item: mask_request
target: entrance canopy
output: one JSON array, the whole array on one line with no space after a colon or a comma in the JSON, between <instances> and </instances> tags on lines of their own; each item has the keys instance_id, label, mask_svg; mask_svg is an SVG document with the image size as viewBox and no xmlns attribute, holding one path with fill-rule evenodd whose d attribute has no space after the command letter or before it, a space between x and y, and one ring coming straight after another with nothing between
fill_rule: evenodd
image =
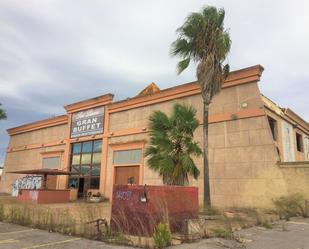
<instances>
[{"instance_id":1,"label":"entrance canopy","mask_svg":"<svg viewBox=\"0 0 309 249\"><path fill-rule=\"evenodd\" d=\"M74 173L62 170L54 169L44 169L40 168L42 169L30 169L28 170L12 171L6 173L19 174L23 174L42 175L43 177L43 181L42 188L45 189L47 185L47 176L50 175L78 175L78 173Z\"/></svg>"}]
</instances>

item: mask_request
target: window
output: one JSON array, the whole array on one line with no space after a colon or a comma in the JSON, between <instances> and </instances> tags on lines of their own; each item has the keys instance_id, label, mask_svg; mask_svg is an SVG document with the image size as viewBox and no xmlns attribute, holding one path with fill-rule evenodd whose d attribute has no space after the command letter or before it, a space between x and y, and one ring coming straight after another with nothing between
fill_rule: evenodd
<instances>
[{"instance_id":1,"label":"window","mask_svg":"<svg viewBox=\"0 0 309 249\"><path fill-rule=\"evenodd\" d=\"M81 143L77 143L73 144L73 154L76 154L81 152Z\"/></svg>"},{"instance_id":2,"label":"window","mask_svg":"<svg viewBox=\"0 0 309 249\"><path fill-rule=\"evenodd\" d=\"M89 187L99 189L100 175L101 163L102 153L101 155L102 147L102 140L96 140L94 141L90 141L78 143L73 144L72 148L71 165L70 171L76 173L80 174L79 176L73 175L69 180L69 187L72 186L78 187L79 182L77 178L87 178L87 182L89 181L90 185Z\"/></svg>"},{"instance_id":3,"label":"window","mask_svg":"<svg viewBox=\"0 0 309 249\"><path fill-rule=\"evenodd\" d=\"M102 150L102 141L96 140L98 141L94 141L93 146L93 151L96 152L101 152Z\"/></svg>"},{"instance_id":4,"label":"window","mask_svg":"<svg viewBox=\"0 0 309 249\"><path fill-rule=\"evenodd\" d=\"M116 165L127 164L140 164L142 159L142 150L140 149L134 149L130 150L126 150L116 151L114 153L114 162L112 162Z\"/></svg>"},{"instance_id":5,"label":"window","mask_svg":"<svg viewBox=\"0 0 309 249\"><path fill-rule=\"evenodd\" d=\"M269 124L272 134L274 140L277 140L277 121L274 119L268 116L268 120Z\"/></svg>"},{"instance_id":6,"label":"window","mask_svg":"<svg viewBox=\"0 0 309 249\"><path fill-rule=\"evenodd\" d=\"M48 169L58 169L60 166L60 157L58 156L56 157L51 157L43 158L42 164L43 168Z\"/></svg>"},{"instance_id":7,"label":"window","mask_svg":"<svg viewBox=\"0 0 309 249\"><path fill-rule=\"evenodd\" d=\"M303 152L303 142L302 135L296 132L296 141L297 151L302 152Z\"/></svg>"}]
</instances>

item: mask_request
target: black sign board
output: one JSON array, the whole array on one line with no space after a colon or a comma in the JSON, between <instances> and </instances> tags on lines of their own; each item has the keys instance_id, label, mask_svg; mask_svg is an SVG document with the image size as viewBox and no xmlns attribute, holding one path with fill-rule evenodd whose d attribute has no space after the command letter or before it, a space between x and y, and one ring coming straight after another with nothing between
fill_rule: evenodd
<instances>
[{"instance_id":1,"label":"black sign board","mask_svg":"<svg viewBox=\"0 0 309 249\"><path fill-rule=\"evenodd\" d=\"M99 134L103 133L104 123L104 107L100 107L98 108L88 109L88 110L77 112L72 115L71 136L71 138L75 138L79 137L92 135Z\"/></svg>"}]
</instances>

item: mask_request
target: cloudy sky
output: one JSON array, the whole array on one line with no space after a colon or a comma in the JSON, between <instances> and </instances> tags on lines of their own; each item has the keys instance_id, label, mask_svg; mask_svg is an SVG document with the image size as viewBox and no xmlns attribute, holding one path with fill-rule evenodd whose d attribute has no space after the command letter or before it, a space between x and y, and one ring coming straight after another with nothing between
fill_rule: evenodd
<instances>
[{"instance_id":1,"label":"cloudy sky","mask_svg":"<svg viewBox=\"0 0 309 249\"><path fill-rule=\"evenodd\" d=\"M181 0L131 1L117 0L110 1L52 0L0 0L0 101L7 111L9 118L5 121L0 121L0 164L9 140L5 129L64 113L63 105L111 92L117 100L133 96L150 82L156 82L160 89L195 80L194 66L178 77L175 69L176 59L169 56L169 46L176 37L175 31L183 22L185 17L191 12L200 10L204 5L213 5L226 8L225 26L229 28L233 44L228 60L233 70L258 64L264 65L265 69L260 86L262 92L282 106L289 107L309 121L309 33L308 29L309 19L309 1L263 0L203 1Z\"/></svg>"}]
</instances>

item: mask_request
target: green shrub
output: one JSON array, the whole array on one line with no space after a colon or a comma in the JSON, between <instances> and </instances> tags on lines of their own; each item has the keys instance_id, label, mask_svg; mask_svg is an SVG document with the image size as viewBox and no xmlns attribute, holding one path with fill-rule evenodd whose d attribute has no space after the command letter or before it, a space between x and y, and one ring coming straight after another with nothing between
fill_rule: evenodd
<instances>
[{"instance_id":1,"label":"green shrub","mask_svg":"<svg viewBox=\"0 0 309 249\"><path fill-rule=\"evenodd\" d=\"M230 228L226 229L220 228L213 228L212 231L214 236L217 237L227 239L232 239L233 237L233 233L231 229Z\"/></svg>"},{"instance_id":2,"label":"green shrub","mask_svg":"<svg viewBox=\"0 0 309 249\"><path fill-rule=\"evenodd\" d=\"M160 223L156 226L155 231L153 237L155 244L157 248L164 248L170 245L172 237L171 236L171 232L168 224L166 223Z\"/></svg>"},{"instance_id":3,"label":"green shrub","mask_svg":"<svg viewBox=\"0 0 309 249\"><path fill-rule=\"evenodd\" d=\"M305 208L305 198L303 194L299 193L294 193L296 194L292 194L285 196L283 196L274 200L273 201L274 204L277 212L279 214L280 218L284 218L287 220L292 217L295 216L301 216L305 217L307 216Z\"/></svg>"}]
</instances>

